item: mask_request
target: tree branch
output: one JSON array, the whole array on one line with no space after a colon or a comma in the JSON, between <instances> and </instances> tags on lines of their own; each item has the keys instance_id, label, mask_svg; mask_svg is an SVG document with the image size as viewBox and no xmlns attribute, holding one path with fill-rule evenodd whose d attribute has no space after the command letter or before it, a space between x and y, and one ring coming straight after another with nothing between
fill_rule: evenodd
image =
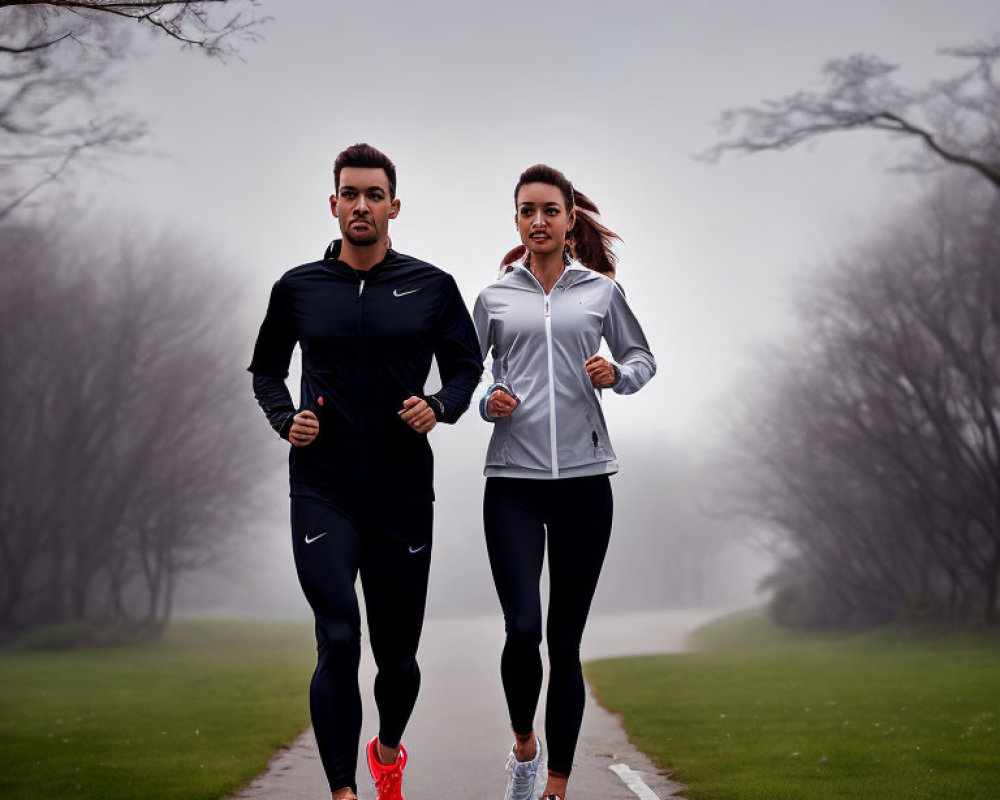
<instances>
[{"instance_id":1,"label":"tree branch","mask_svg":"<svg viewBox=\"0 0 1000 800\"><path fill-rule=\"evenodd\" d=\"M66 39L72 37L73 33L66 33L66 34L50 40L31 45L27 45L22 47L15 47L0 45L0 53L15 54L23 54L40 50L53 46Z\"/></svg>"},{"instance_id":2,"label":"tree branch","mask_svg":"<svg viewBox=\"0 0 1000 800\"><path fill-rule=\"evenodd\" d=\"M992 71L1000 59L1000 43L975 45L942 51L949 56L977 61L975 66L947 80L934 82L922 90L905 89L889 78L897 68L873 56L857 55L828 63L822 70L830 80L822 93L799 92L752 107L741 107L723 112L718 122L724 138L694 158L714 164L728 151L755 153L771 150L781 151L830 133L860 129L879 130L910 137L920 141L928 152L944 163L972 169L1000 191L1000 128L998 122L1000 91ZM918 116L937 123L937 128L917 121Z\"/></svg>"},{"instance_id":3,"label":"tree branch","mask_svg":"<svg viewBox=\"0 0 1000 800\"><path fill-rule=\"evenodd\" d=\"M881 112L877 116L885 119L895 124L886 127L887 130L896 130L902 133L915 136L923 140L929 148L943 159L951 163L968 167L978 172L1000 190L1000 165L977 159L947 150L927 131L894 114L887 112Z\"/></svg>"}]
</instances>

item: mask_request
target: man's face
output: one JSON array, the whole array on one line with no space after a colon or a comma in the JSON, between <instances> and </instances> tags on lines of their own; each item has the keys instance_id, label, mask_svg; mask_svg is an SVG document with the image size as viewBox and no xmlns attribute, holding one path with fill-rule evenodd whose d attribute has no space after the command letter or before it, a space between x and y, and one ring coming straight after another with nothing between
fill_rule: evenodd
<instances>
[{"instance_id":1,"label":"man's face","mask_svg":"<svg viewBox=\"0 0 1000 800\"><path fill-rule=\"evenodd\" d=\"M340 185L336 194L330 198L333 215L337 218L343 238L355 246L370 246L386 240L388 234L388 220L396 217L399 210L399 199L390 199L388 176L382 168L343 167L340 174Z\"/></svg>"}]
</instances>

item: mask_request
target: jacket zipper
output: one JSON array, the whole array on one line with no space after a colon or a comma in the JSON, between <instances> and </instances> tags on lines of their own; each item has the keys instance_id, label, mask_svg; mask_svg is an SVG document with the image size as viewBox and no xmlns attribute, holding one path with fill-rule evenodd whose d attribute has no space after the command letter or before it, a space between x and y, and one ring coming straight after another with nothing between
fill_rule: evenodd
<instances>
[{"instance_id":1,"label":"jacket zipper","mask_svg":"<svg viewBox=\"0 0 1000 800\"><path fill-rule=\"evenodd\" d=\"M559 478L558 449L556 419L554 367L552 339L551 309L550 296L545 294L544 299L545 327L547 350L549 408L551 467L552 478Z\"/></svg>"},{"instance_id":2,"label":"jacket zipper","mask_svg":"<svg viewBox=\"0 0 1000 800\"><path fill-rule=\"evenodd\" d=\"M364 347L363 343L364 323L364 308L362 295L365 287L365 279L360 279L358 291L357 328L357 378L354 395L359 448L358 453L360 481L360 487L362 495L367 491L365 455L366 451L364 415L365 409L358 396L358 388L365 383L363 374L364 360Z\"/></svg>"}]
</instances>

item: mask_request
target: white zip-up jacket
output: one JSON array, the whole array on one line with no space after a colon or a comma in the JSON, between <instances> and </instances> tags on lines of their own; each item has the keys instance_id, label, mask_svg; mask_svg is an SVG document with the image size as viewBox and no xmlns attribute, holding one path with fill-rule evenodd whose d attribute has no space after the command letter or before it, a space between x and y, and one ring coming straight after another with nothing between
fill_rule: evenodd
<instances>
[{"instance_id":1,"label":"white zip-up jacket","mask_svg":"<svg viewBox=\"0 0 1000 800\"><path fill-rule=\"evenodd\" d=\"M586 360L598 352L603 335L621 374L612 388L618 394L636 393L655 373L656 365L641 328L616 281L571 261L547 296L535 276L521 263L481 292L476 301L473 316L484 360L492 354L493 385L502 385L520 401L510 416L494 420L485 409L488 392L480 404L481 415L496 425L487 452L485 475L553 479L615 473L619 467L609 437L597 390L593 388L584 365Z\"/></svg>"}]
</instances>

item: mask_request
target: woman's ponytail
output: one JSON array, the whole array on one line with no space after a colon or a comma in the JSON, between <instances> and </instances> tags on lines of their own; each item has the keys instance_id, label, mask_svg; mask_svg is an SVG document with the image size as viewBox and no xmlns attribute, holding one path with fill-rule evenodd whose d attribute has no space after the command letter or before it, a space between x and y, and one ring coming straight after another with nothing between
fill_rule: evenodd
<instances>
[{"instance_id":1,"label":"woman's ponytail","mask_svg":"<svg viewBox=\"0 0 1000 800\"><path fill-rule=\"evenodd\" d=\"M583 193L574 189L573 194L576 213L576 223L568 235L568 242L572 249L574 257L583 265L597 272L614 277L616 270L617 258L612 248L612 240L621 241L621 237L600 223L596 217L600 213L595 204Z\"/></svg>"}]
</instances>

